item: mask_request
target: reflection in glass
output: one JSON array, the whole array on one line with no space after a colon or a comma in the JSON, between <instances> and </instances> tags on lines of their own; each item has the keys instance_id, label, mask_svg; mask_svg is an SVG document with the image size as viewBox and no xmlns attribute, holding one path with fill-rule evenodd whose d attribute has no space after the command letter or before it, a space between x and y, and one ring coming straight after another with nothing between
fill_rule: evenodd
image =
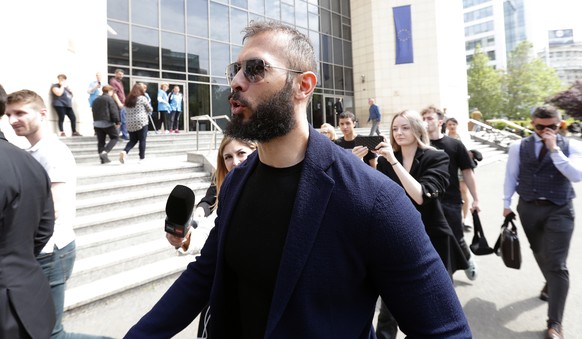
<instances>
[{"instance_id":1,"label":"reflection in glass","mask_svg":"<svg viewBox=\"0 0 582 339\"><path fill-rule=\"evenodd\" d=\"M294 11L294 7L295 6L282 3L281 4L281 20L292 25L294 24L294 18L295 14Z\"/></svg>"},{"instance_id":2,"label":"reflection in glass","mask_svg":"<svg viewBox=\"0 0 582 339\"><path fill-rule=\"evenodd\" d=\"M174 31L183 33L185 31L184 4L184 0L165 0L161 2L161 23L162 29Z\"/></svg>"},{"instance_id":3,"label":"reflection in glass","mask_svg":"<svg viewBox=\"0 0 582 339\"><path fill-rule=\"evenodd\" d=\"M344 80L345 90L348 91L352 91L354 90L353 83L353 69L349 68L344 68Z\"/></svg>"},{"instance_id":4,"label":"reflection in glass","mask_svg":"<svg viewBox=\"0 0 582 339\"><path fill-rule=\"evenodd\" d=\"M351 42L345 41L343 41L344 49L343 47L344 55L344 65L347 66L353 66L352 63L352 46Z\"/></svg>"},{"instance_id":5,"label":"reflection in glass","mask_svg":"<svg viewBox=\"0 0 582 339\"><path fill-rule=\"evenodd\" d=\"M249 11L251 11L257 13L261 15L264 15L265 8L265 4L264 1L266 0L248 0L248 7Z\"/></svg>"},{"instance_id":6,"label":"reflection in glass","mask_svg":"<svg viewBox=\"0 0 582 339\"><path fill-rule=\"evenodd\" d=\"M333 63L336 64L343 64L343 53L342 48L343 50L343 45L342 40L341 40L337 38L333 38Z\"/></svg>"},{"instance_id":7,"label":"reflection in glass","mask_svg":"<svg viewBox=\"0 0 582 339\"><path fill-rule=\"evenodd\" d=\"M129 26L126 24L122 24L114 22L108 21L109 26L118 34L113 36L111 33L108 33L108 63L110 64L129 65Z\"/></svg>"},{"instance_id":8,"label":"reflection in glass","mask_svg":"<svg viewBox=\"0 0 582 339\"><path fill-rule=\"evenodd\" d=\"M343 68L340 66L334 66L334 87L336 90L343 91L345 87L344 84L343 72Z\"/></svg>"},{"instance_id":9,"label":"reflection in glass","mask_svg":"<svg viewBox=\"0 0 582 339\"><path fill-rule=\"evenodd\" d=\"M331 39L328 35L321 34L321 61L328 62L332 63L332 57L331 53L332 53Z\"/></svg>"},{"instance_id":10,"label":"reflection in glass","mask_svg":"<svg viewBox=\"0 0 582 339\"><path fill-rule=\"evenodd\" d=\"M228 86L212 85L212 116L227 115L225 116L231 117L230 107L228 103L228 97L231 91L230 87ZM225 119L217 120L217 123L223 130L226 126L227 122Z\"/></svg>"},{"instance_id":11,"label":"reflection in glass","mask_svg":"<svg viewBox=\"0 0 582 339\"><path fill-rule=\"evenodd\" d=\"M159 14L158 11L158 0L131 0L132 9L132 24L136 24L148 26L153 27L158 27L158 18Z\"/></svg>"},{"instance_id":12,"label":"reflection in glass","mask_svg":"<svg viewBox=\"0 0 582 339\"><path fill-rule=\"evenodd\" d=\"M314 128L318 128L322 125L324 121L322 104L323 98L321 94L313 94L312 98L313 120L312 119Z\"/></svg>"},{"instance_id":13,"label":"reflection in glass","mask_svg":"<svg viewBox=\"0 0 582 339\"><path fill-rule=\"evenodd\" d=\"M280 4L279 0L265 0L266 4L266 16L273 19L278 20L280 20Z\"/></svg>"},{"instance_id":14,"label":"reflection in glass","mask_svg":"<svg viewBox=\"0 0 582 339\"><path fill-rule=\"evenodd\" d=\"M230 31L230 42L236 44L242 44L242 40L243 36L242 32L243 28L247 26L247 12L245 11L239 10L231 7L231 11L230 20L231 24Z\"/></svg>"},{"instance_id":15,"label":"reflection in glass","mask_svg":"<svg viewBox=\"0 0 582 339\"><path fill-rule=\"evenodd\" d=\"M169 79L186 80L186 74L182 73L166 72L162 72L162 78L167 79L165 78Z\"/></svg>"},{"instance_id":16,"label":"reflection in glass","mask_svg":"<svg viewBox=\"0 0 582 339\"><path fill-rule=\"evenodd\" d=\"M228 7L212 2L210 4L210 27L211 39L225 41L229 41L229 37L228 24L224 21L228 19Z\"/></svg>"},{"instance_id":17,"label":"reflection in glass","mask_svg":"<svg viewBox=\"0 0 582 339\"><path fill-rule=\"evenodd\" d=\"M108 19L115 19L123 21L129 21L129 13L128 0L107 0L107 15Z\"/></svg>"},{"instance_id":18,"label":"reflection in glass","mask_svg":"<svg viewBox=\"0 0 582 339\"><path fill-rule=\"evenodd\" d=\"M335 12L340 13L340 0L331 0L331 10Z\"/></svg>"},{"instance_id":19,"label":"reflection in glass","mask_svg":"<svg viewBox=\"0 0 582 339\"><path fill-rule=\"evenodd\" d=\"M162 69L167 70L184 71L186 67L185 44L185 36L181 34L162 32Z\"/></svg>"},{"instance_id":20,"label":"reflection in glass","mask_svg":"<svg viewBox=\"0 0 582 339\"><path fill-rule=\"evenodd\" d=\"M333 87L333 77L331 65L325 63L321 63L321 72L323 83L323 87L332 89Z\"/></svg>"},{"instance_id":21,"label":"reflection in glass","mask_svg":"<svg viewBox=\"0 0 582 339\"><path fill-rule=\"evenodd\" d=\"M309 12L308 15L309 25L309 29L312 30L317 31L319 28L319 16L317 13L313 13Z\"/></svg>"},{"instance_id":22,"label":"reflection in glass","mask_svg":"<svg viewBox=\"0 0 582 339\"><path fill-rule=\"evenodd\" d=\"M209 74L209 47L208 40L205 39L193 38L188 37L188 72L192 73Z\"/></svg>"},{"instance_id":23,"label":"reflection in glass","mask_svg":"<svg viewBox=\"0 0 582 339\"><path fill-rule=\"evenodd\" d=\"M247 0L231 0L231 4L232 6L236 6L245 9L247 9Z\"/></svg>"},{"instance_id":24,"label":"reflection in glass","mask_svg":"<svg viewBox=\"0 0 582 339\"><path fill-rule=\"evenodd\" d=\"M132 26L132 34L133 40L131 45L132 47L132 65L135 67L140 67L158 69L160 68L159 61L159 51L158 30Z\"/></svg>"},{"instance_id":25,"label":"reflection in glass","mask_svg":"<svg viewBox=\"0 0 582 339\"><path fill-rule=\"evenodd\" d=\"M211 75L214 76L225 77L225 70L226 66L230 63L229 46L228 44L221 43L215 42L211 42Z\"/></svg>"},{"instance_id":26,"label":"reflection in glass","mask_svg":"<svg viewBox=\"0 0 582 339\"><path fill-rule=\"evenodd\" d=\"M332 34L330 12L326 10L320 10L320 17L321 29L320 33L324 33L330 35Z\"/></svg>"},{"instance_id":27,"label":"reflection in glass","mask_svg":"<svg viewBox=\"0 0 582 339\"><path fill-rule=\"evenodd\" d=\"M308 15L307 8L307 2L306 2L302 0L297 0L295 5L296 21L296 25L303 28L307 28L308 26L307 13Z\"/></svg>"},{"instance_id":28,"label":"reflection in glass","mask_svg":"<svg viewBox=\"0 0 582 339\"><path fill-rule=\"evenodd\" d=\"M332 28L333 36L336 37L341 37L342 32L341 31L341 17L337 14L332 14Z\"/></svg>"},{"instance_id":29,"label":"reflection in glass","mask_svg":"<svg viewBox=\"0 0 582 339\"><path fill-rule=\"evenodd\" d=\"M341 0L341 6L342 4L341 10L341 14L345 16L350 17L351 15L350 11L350 7L349 0Z\"/></svg>"},{"instance_id":30,"label":"reflection in glass","mask_svg":"<svg viewBox=\"0 0 582 339\"><path fill-rule=\"evenodd\" d=\"M133 68L132 71L132 75L134 76L143 77L154 78L158 78L160 77L160 73L158 70L144 69ZM126 77L129 74L125 73ZM127 90L126 93L128 93Z\"/></svg>"},{"instance_id":31,"label":"reflection in glass","mask_svg":"<svg viewBox=\"0 0 582 339\"><path fill-rule=\"evenodd\" d=\"M202 84L188 83L188 96L189 118L194 116L205 115L211 115L210 102L210 92L208 84ZM194 121L190 121L190 131L196 130L196 124ZM201 123L201 127L208 127L208 122L203 126ZM200 128L200 130L207 130L209 129L204 129Z\"/></svg>"},{"instance_id":32,"label":"reflection in glass","mask_svg":"<svg viewBox=\"0 0 582 339\"><path fill-rule=\"evenodd\" d=\"M187 12L188 34L193 35L200 36L206 38L208 37L208 1L204 0L187 0Z\"/></svg>"}]
</instances>

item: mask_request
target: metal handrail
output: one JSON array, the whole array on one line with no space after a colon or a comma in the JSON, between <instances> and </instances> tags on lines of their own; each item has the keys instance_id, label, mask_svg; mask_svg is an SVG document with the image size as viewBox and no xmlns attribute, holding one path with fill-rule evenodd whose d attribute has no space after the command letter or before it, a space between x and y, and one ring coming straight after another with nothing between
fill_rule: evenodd
<instances>
[{"instance_id":1,"label":"metal handrail","mask_svg":"<svg viewBox=\"0 0 582 339\"><path fill-rule=\"evenodd\" d=\"M509 131L497 129L489 125L474 119L469 119L469 122L474 123L474 128L470 131L473 138L489 144L505 151L507 151L510 143L523 137L521 136ZM507 123L508 126L514 127L514 126L522 132L531 131L518 125L505 120L496 119L494 122L502 122ZM494 121L489 120L488 122L492 122Z\"/></svg>"},{"instance_id":2,"label":"metal handrail","mask_svg":"<svg viewBox=\"0 0 582 339\"><path fill-rule=\"evenodd\" d=\"M213 116L205 115L201 115L195 116L189 119L196 122L196 150L199 150L199 126L201 120L209 121L212 127L213 135L213 140L212 149L216 149L217 145L217 132L223 133L223 131L220 127L216 122L216 120L223 119L230 121L230 118L226 115Z\"/></svg>"}]
</instances>

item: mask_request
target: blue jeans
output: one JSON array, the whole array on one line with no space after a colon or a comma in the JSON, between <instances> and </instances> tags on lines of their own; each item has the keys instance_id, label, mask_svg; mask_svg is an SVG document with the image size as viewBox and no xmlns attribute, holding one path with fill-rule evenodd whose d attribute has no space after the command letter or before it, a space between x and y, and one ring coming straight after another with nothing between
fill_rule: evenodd
<instances>
[{"instance_id":1,"label":"blue jeans","mask_svg":"<svg viewBox=\"0 0 582 339\"><path fill-rule=\"evenodd\" d=\"M54 248L53 253L41 254L37 256L37 260L49 282L51 289L51 293L55 307L56 317L56 321L55 326L51 335L51 339L87 339L106 338L102 337L73 333L66 333L62 325L62 318L64 306L64 301L66 282L71 275L76 257L76 245L74 241L61 249Z\"/></svg>"},{"instance_id":2,"label":"blue jeans","mask_svg":"<svg viewBox=\"0 0 582 339\"><path fill-rule=\"evenodd\" d=\"M146 125L141 128L143 129L133 132L129 132L130 139L126 146L125 146L124 150L127 154L139 141L139 155L140 159L144 159L145 157L146 141L148 129L148 125Z\"/></svg>"},{"instance_id":3,"label":"blue jeans","mask_svg":"<svg viewBox=\"0 0 582 339\"><path fill-rule=\"evenodd\" d=\"M122 138L125 140L129 140L129 136L126 124L126 110L124 106L120 111L120 118L121 122L120 126L120 130L122 134Z\"/></svg>"}]
</instances>

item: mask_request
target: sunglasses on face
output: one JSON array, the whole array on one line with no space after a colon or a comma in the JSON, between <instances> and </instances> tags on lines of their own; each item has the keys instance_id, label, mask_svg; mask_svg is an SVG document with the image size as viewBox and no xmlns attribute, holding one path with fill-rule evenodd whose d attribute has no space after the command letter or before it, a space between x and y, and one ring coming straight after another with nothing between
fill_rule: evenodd
<instances>
[{"instance_id":1,"label":"sunglasses on face","mask_svg":"<svg viewBox=\"0 0 582 339\"><path fill-rule=\"evenodd\" d=\"M251 83L255 83L260 81L265 78L265 73L267 68L274 68L296 73L303 73L302 71L294 70L281 67L274 66L267 64L264 60L260 59L251 59L240 62L242 63L233 63L229 64L226 68L226 75L228 83L230 83L242 68L245 79Z\"/></svg>"},{"instance_id":2,"label":"sunglasses on face","mask_svg":"<svg viewBox=\"0 0 582 339\"><path fill-rule=\"evenodd\" d=\"M534 126L536 130L542 131L547 128L548 128L555 131L556 130L559 128L559 125L554 124L550 125L535 124Z\"/></svg>"}]
</instances>

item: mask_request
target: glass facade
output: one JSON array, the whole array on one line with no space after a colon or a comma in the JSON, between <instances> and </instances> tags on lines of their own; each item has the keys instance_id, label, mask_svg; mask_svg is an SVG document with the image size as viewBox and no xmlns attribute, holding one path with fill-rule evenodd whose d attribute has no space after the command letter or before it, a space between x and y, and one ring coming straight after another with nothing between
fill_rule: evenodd
<instances>
[{"instance_id":1,"label":"glass facade","mask_svg":"<svg viewBox=\"0 0 582 339\"><path fill-rule=\"evenodd\" d=\"M346 103L353 102L353 78L351 45L351 26L349 0L107 0L108 25L112 28L108 34L108 67L109 77L113 76L115 69L124 69L126 91L137 81L147 83L154 110L157 106L156 92L161 82L169 82L171 87L180 86L185 98L183 120L180 125L185 129L195 130L188 117L203 115L231 115L226 99L230 91L224 73L225 66L234 60L242 45L242 29L252 20L278 20L294 26L309 37L320 60L318 72L319 80L312 103L307 112L309 121L316 127L325 122L335 124L335 116L324 103L340 98Z\"/></svg>"}]
</instances>

